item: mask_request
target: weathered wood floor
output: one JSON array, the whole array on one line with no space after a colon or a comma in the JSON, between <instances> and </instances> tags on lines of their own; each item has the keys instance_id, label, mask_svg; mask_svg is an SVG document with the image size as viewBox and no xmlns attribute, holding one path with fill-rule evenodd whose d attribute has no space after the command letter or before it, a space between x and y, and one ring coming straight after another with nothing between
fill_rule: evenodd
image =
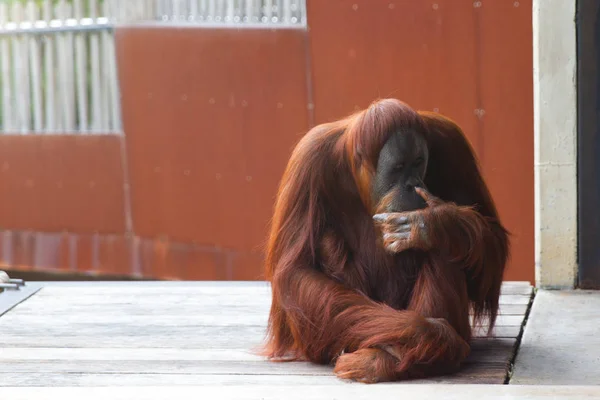
<instances>
[{"instance_id":1,"label":"weathered wood floor","mask_svg":"<svg viewBox=\"0 0 600 400\"><path fill-rule=\"evenodd\" d=\"M0 321L0 386L41 386L238 385L341 385L346 384L333 376L331 367L310 365L306 363L270 363L251 352L262 342L270 303L270 289L266 283L235 282L142 282L65 283L30 283L29 287L40 285L41 289L25 300L8 291L0 294ZM504 383L524 317L531 299L532 289L528 283L510 282L503 286L500 315L494 337L475 339L472 353L463 371L453 376L413 383ZM6 312L14 302L23 301Z\"/></svg>"}]
</instances>

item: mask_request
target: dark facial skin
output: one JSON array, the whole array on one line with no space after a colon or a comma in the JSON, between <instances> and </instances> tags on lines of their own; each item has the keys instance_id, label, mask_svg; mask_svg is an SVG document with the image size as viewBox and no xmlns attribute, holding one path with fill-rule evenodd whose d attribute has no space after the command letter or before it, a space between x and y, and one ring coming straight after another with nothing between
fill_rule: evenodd
<instances>
[{"instance_id":1,"label":"dark facial skin","mask_svg":"<svg viewBox=\"0 0 600 400\"><path fill-rule=\"evenodd\" d=\"M413 130L403 130L390 136L380 153L376 172L373 182L372 193L374 204L379 205L378 212L405 212L425 208L427 204L420 195L414 189L419 187L426 189L423 182L427 167L428 157L428 150L425 138L419 133Z\"/></svg>"}]
</instances>

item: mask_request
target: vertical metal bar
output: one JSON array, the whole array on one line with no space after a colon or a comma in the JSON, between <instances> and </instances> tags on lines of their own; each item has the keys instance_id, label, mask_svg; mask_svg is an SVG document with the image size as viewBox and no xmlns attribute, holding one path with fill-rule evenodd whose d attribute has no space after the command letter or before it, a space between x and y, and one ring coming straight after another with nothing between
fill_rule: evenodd
<instances>
[{"instance_id":1,"label":"vertical metal bar","mask_svg":"<svg viewBox=\"0 0 600 400\"><path fill-rule=\"evenodd\" d=\"M67 114L68 122L68 132L74 132L77 130L76 123L76 89L75 72L74 43L74 32L67 32L65 35L66 39L64 43L68 62L67 63L68 67L67 71L68 93L68 103L69 113ZM65 4L64 13L65 20L73 17L73 8L72 4Z\"/></svg>"},{"instance_id":2,"label":"vertical metal bar","mask_svg":"<svg viewBox=\"0 0 600 400\"><path fill-rule=\"evenodd\" d=\"M45 37L44 48L44 68L46 80L45 105L46 123L45 128L46 132L52 132L56 130L56 117L55 100L56 96L55 91L55 82L56 82L54 66L54 52L56 37L55 35L49 35ZM52 18L52 13L51 0L45 0L43 6L43 19L48 23Z\"/></svg>"},{"instance_id":3,"label":"vertical metal bar","mask_svg":"<svg viewBox=\"0 0 600 400\"><path fill-rule=\"evenodd\" d=\"M234 10L235 12L234 4L234 0L227 0L226 7L226 12L225 21L231 23L233 22L234 18Z\"/></svg>"},{"instance_id":4,"label":"vertical metal bar","mask_svg":"<svg viewBox=\"0 0 600 400\"><path fill-rule=\"evenodd\" d=\"M264 3L264 8L265 6L263 21L267 23L271 23L273 16L273 0L265 0Z\"/></svg>"},{"instance_id":5,"label":"vertical metal bar","mask_svg":"<svg viewBox=\"0 0 600 400\"><path fill-rule=\"evenodd\" d=\"M120 103L118 81L118 75L116 57L115 38L114 33L105 31L103 33L105 41L103 50L106 61L105 65L107 78L106 91L106 95L108 99L108 107L105 111L107 114L107 129L112 132L117 133L122 133L121 122ZM105 3L103 10L104 10L105 15L109 15L110 11Z\"/></svg>"},{"instance_id":6,"label":"vertical metal bar","mask_svg":"<svg viewBox=\"0 0 600 400\"><path fill-rule=\"evenodd\" d=\"M88 131L88 116L87 97L88 93L87 88L88 77L87 70L87 55L85 37L85 32L78 32L75 37L76 67L76 75L77 83L76 87L77 91L77 103L79 126L79 131L84 132ZM74 0L74 17L80 21L84 15L82 0Z\"/></svg>"},{"instance_id":7,"label":"vertical metal bar","mask_svg":"<svg viewBox=\"0 0 600 400\"><path fill-rule=\"evenodd\" d=\"M14 113L13 109L13 105L11 63L10 61L12 56L10 45L10 40L7 36L6 38L0 38L0 45L2 81L2 128L5 132L13 130L13 117ZM0 3L0 24L5 24L8 20L8 5L5 3Z\"/></svg>"},{"instance_id":8,"label":"vertical metal bar","mask_svg":"<svg viewBox=\"0 0 600 400\"><path fill-rule=\"evenodd\" d=\"M39 37L29 37L29 54L31 78L32 94L33 122L33 128L34 132L38 133L42 131L43 127L42 98L42 86L41 67ZM27 4L27 19L33 24L39 17L39 11L38 6L34 1L30 0Z\"/></svg>"},{"instance_id":9,"label":"vertical metal bar","mask_svg":"<svg viewBox=\"0 0 600 400\"><path fill-rule=\"evenodd\" d=\"M188 0L190 1L189 10L189 18L187 18L191 21L194 21L198 20L199 9L198 4L198 0Z\"/></svg>"},{"instance_id":10,"label":"vertical metal bar","mask_svg":"<svg viewBox=\"0 0 600 400\"><path fill-rule=\"evenodd\" d=\"M214 21L216 18L216 0L208 0L208 7L207 20L210 21Z\"/></svg>"},{"instance_id":11,"label":"vertical metal bar","mask_svg":"<svg viewBox=\"0 0 600 400\"><path fill-rule=\"evenodd\" d=\"M283 10L281 13L283 20L284 24L289 24L291 23L292 13L292 4L291 0L283 0Z\"/></svg>"},{"instance_id":12,"label":"vertical metal bar","mask_svg":"<svg viewBox=\"0 0 600 400\"><path fill-rule=\"evenodd\" d=\"M298 0L299 2L300 21L302 25L307 25L307 2L311 0Z\"/></svg>"},{"instance_id":13,"label":"vertical metal bar","mask_svg":"<svg viewBox=\"0 0 600 400\"><path fill-rule=\"evenodd\" d=\"M91 115L92 131L97 132L102 130L103 111L101 101L101 81L100 77L101 71L100 62L100 33L92 33L90 37L90 51L91 73ZM89 0L90 10L90 17L95 18L98 14L98 5L97 0Z\"/></svg>"},{"instance_id":14,"label":"vertical metal bar","mask_svg":"<svg viewBox=\"0 0 600 400\"><path fill-rule=\"evenodd\" d=\"M181 4L179 0L172 0L172 19L177 20L181 19L180 18L181 12Z\"/></svg>"},{"instance_id":15,"label":"vertical metal bar","mask_svg":"<svg viewBox=\"0 0 600 400\"><path fill-rule=\"evenodd\" d=\"M12 44L13 67L14 93L16 95L17 103L18 127L14 126L22 133L27 133L29 129L29 123L28 119L29 115L29 81L28 54L26 46L27 42L27 38L22 35L17 36L13 36L11 40ZM24 18L23 8L20 3L13 3L10 15L14 22L22 22Z\"/></svg>"},{"instance_id":16,"label":"vertical metal bar","mask_svg":"<svg viewBox=\"0 0 600 400\"><path fill-rule=\"evenodd\" d=\"M200 2L199 7L199 15L198 19L201 21L203 21L207 19L208 13L208 7L207 0L197 0Z\"/></svg>"},{"instance_id":17,"label":"vertical metal bar","mask_svg":"<svg viewBox=\"0 0 600 400\"><path fill-rule=\"evenodd\" d=\"M243 19L244 22L254 22L254 4L253 0L246 0L245 5L245 15Z\"/></svg>"}]
</instances>

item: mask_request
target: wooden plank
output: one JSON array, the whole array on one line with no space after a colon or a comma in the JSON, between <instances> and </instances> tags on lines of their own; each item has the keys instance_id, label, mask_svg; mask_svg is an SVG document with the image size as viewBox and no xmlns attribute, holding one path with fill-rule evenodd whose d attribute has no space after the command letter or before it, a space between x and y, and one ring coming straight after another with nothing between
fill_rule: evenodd
<instances>
[{"instance_id":1,"label":"wooden plank","mask_svg":"<svg viewBox=\"0 0 600 400\"><path fill-rule=\"evenodd\" d=\"M136 285L128 286L95 286L71 286L48 286L38 295L42 297L49 297L58 299L66 297L71 301L97 302L99 297L103 298L110 297L107 301L112 302L127 300L135 300L141 297L153 297L168 301L176 297L180 299L185 296L193 296L193 300L205 301L204 297L217 298L218 301L229 301L224 297L232 297L237 301L241 297L245 296L250 297L248 301L259 302L270 301L271 295L270 287L265 285L258 286L243 285L237 286L214 286L210 285L202 286L157 286L141 287ZM500 304L529 304L533 288L529 288L507 288L500 297Z\"/></svg>"},{"instance_id":2,"label":"wooden plank","mask_svg":"<svg viewBox=\"0 0 600 400\"><path fill-rule=\"evenodd\" d=\"M47 290L50 288L44 288L44 291L39 295L51 297L67 297L75 299L79 298L92 297L111 296L111 301L125 299L130 299L142 297L166 297L168 301L173 296L180 297L185 295L194 296L245 296L265 296L265 299L260 299L261 301L270 299L271 294L270 289L262 289L258 290L253 288L249 290L233 288L229 290L225 288L219 290L208 288L176 288L149 290L136 290L137 288L128 289L120 288L108 288L105 290L99 289L83 291L65 290L63 289L55 291ZM500 302L510 304L520 304L522 300L526 302L530 299L530 295L516 295L508 294L500 296Z\"/></svg>"},{"instance_id":3,"label":"wooden plank","mask_svg":"<svg viewBox=\"0 0 600 400\"><path fill-rule=\"evenodd\" d=\"M24 400L85 398L87 400L135 400L139 399L154 400L165 399L192 400L217 398L221 400L235 399L239 400L254 399L323 400L327 399L370 400L374 399L393 400L406 398L447 399L467 399L474 398L490 400L506 400L517 399L524 400L596 398L600 396L600 386L559 386L553 385L537 386L497 385L492 386L482 385L432 385L428 384L418 385L379 384L375 385L350 384L328 385L306 382L306 384L281 384L271 382L248 385L244 382L231 385L208 384L203 386L194 382L193 378L188 380L186 387L159 386L151 382L145 387L138 387L133 384L128 387L114 388L108 379L101 379L106 387L95 387L91 390L87 387L60 387L60 382L54 381L51 388L0 388L0 397L13 400ZM26 379L39 384L39 376L21 377L14 375L15 381L20 382ZM89 380L79 379L80 386L99 386L95 384L88 384ZM122 382L128 377L114 377Z\"/></svg>"},{"instance_id":4,"label":"wooden plank","mask_svg":"<svg viewBox=\"0 0 600 400\"><path fill-rule=\"evenodd\" d=\"M197 288L215 291L221 290L225 288L239 290L266 289L270 289L270 284L266 281L174 281L155 280L157 281L53 281L43 282L45 287L49 290L52 289L69 287L75 292L83 292L90 293L90 288L106 290L109 289L121 289L125 288L135 291L146 291L188 288L192 289ZM532 287L528 282L512 281L506 281L502 283L501 292L507 294L515 294L520 292L525 288L529 294Z\"/></svg>"},{"instance_id":5,"label":"wooden plank","mask_svg":"<svg viewBox=\"0 0 600 400\"><path fill-rule=\"evenodd\" d=\"M521 295L530 296L532 292L533 288L529 282L503 282L501 289L501 294L510 295Z\"/></svg>"},{"instance_id":6,"label":"wooden plank","mask_svg":"<svg viewBox=\"0 0 600 400\"><path fill-rule=\"evenodd\" d=\"M60 309L90 307L101 304L103 309L117 308L121 307L125 308L142 309L155 308L159 310L173 310L179 314L183 310L193 310L196 314L199 307L204 309L227 308L268 309L271 303L270 298L258 296L235 295L219 297L206 295L188 296L168 296L152 297L146 296L143 300L139 297L133 296L112 296L102 301L103 296L99 295L94 297L90 296L69 298L65 297L43 297L38 295L30 301L35 302L35 307L39 306L40 310L47 309ZM526 309L531 299L522 297L518 298L502 298L501 311L506 306L511 306L506 310L513 310L506 315L515 315L515 309ZM32 306L23 305L24 309L35 310L32 302Z\"/></svg>"},{"instance_id":7,"label":"wooden plank","mask_svg":"<svg viewBox=\"0 0 600 400\"><path fill-rule=\"evenodd\" d=\"M63 360L53 361L23 361L19 359L11 359L0 365L0 374L17 373L27 374L32 373L43 373L52 374L56 373L67 374L75 373L88 374L108 373L121 374L182 374L205 375L221 374L238 375L318 375L329 376L333 375L333 367L302 362L287 363L271 362L263 360L254 362L233 360L223 361L192 361L170 360L164 361L148 360L136 361L128 360L100 361L96 360L80 361ZM477 375L490 368L495 371L499 369L505 370L508 360L487 362L483 361L465 361L463 371L463 377L470 364L471 375Z\"/></svg>"},{"instance_id":8,"label":"wooden plank","mask_svg":"<svg viewBox=\"0 0 600 400\"><path fill-rule=\"evenodd\" d=\"M186 301L162 302L158 301L142 302L125 301L121 302L112 302L96 309L98 313L136 316L153 315L157 316L164 315L199 315L198 308L202 307L203 315L207 315L255 313L268 313L270 306L270 301L252 304L238 303L222 304L217 300L207 303L196 301ZM33 315L48 313L55 315L68 314L72 315L88 313L91 305L87 303L78 303L74 304L67 301L55 301L51 299L47 301L42 301L33 297L29 302L22 304L17 311L20 316ZM509 309L513 311L517 309ZM506 315L514 315L510 313Z\"/></svg>"},{"instance_id":9,"label":"wooden plank","mask_svg":"<svg viewBox=\"0 0 600 400\"><path fill-rule=\"evenodd\" d=\"M140 347L127 349L119 348L88 348L83 351L77 348L66 348L44 347L40 348L21 347L3 349L0 353L0 362L5 364L8 360L33 361L45 362L50 361L71 361L75 362L90 361L115 361L119 360L142 361L256 361L264 360L263 357L246 349L187 349L174 347L170 348L164 348Z\"/></svg>"},{"instance_id":10,"label":"wooden plank","mask_svg":"<svg viewBox=\"0 0 600 400\"><path fill-rule=\"evenodd\" d=\"M60 324L67 324L74 329L98 326L109 327L115 325L132 329L155 325L166 327L173 327L185 325L200 326L230 326L234 327L251 326L267 326L268 309L259 310L251 313L243 312L233 312L221 314L216 311L212 313L195 313L191 310L182 310L183 314L167 315L114 315L103 310L90 310L86 313L71 313L66 309L61 313L22 315L18 312L13 313L0 320L0 326L11 325L17 325L26 326L30 329L42 329L46 326L54 326L58 320ZM512 315L502 315L497 318L497 326L520 326L524 316Z\"/></svg>"},{"instance_id":11,"label":"wooden plank","mask_svg":"<svg viewBox=\"0 0 600 400\"><path fill-rule=\"evenodd\" d=\"M492 336L496 338L515 338L519 335L521 327L519 326L499 326L494 329ZM486 337L486 329L480 328L482 329L474 329L473 336L476 337Z\"/></svg>"},{"instance_id":12,"label":"wooden plank","mask_svg":"<svg viewBox=\"0 0 600 400\"><path fill-rule=\"evenodd\" d=\"M265 384L278 386L297 385L346 385L350 384L333 376L285 375L217 375L169 374L47 374L33 373L16 377L12 374L0 374L0 379L10 379L14 386L39 386L40 381L49 386L167 386L171 387L181 385L224 385L261 385ZM437 377L426 380L418 380L402 382L403 385L428 384L434 383L445 384L493 384L498 383L498 376L503 374L503 369L496 369L483 374L472 375L456 374L449 377Z\"/></svg>"},{"instance_id":13,"label":"wooden plank","mask_svg":"<svg viewBox=\"0 0 600 400\"><path fill-rule=\"evenodd\" d=\"M68 325L70 329L91 329L105 327L120 327L133 330L146 327L157 326L167 328L185 326L210 326L233 327L257 326L266 327L268 316L267 312L247 314L242 313L226 315L207 315L203 313L197 313L193 315L191 310L186 310L185 315L166 315L158 316L146 315L142 316L112 315L108 313L91 311L87 314L83 313L79 314L62 313L59 318L53 313L46 315L21 315L17 312L8 315L0 321L0 331L4 332L11 326L23 326L31 330L43 330L45 326L51 328ZM519 318L516 316L508 316L505 318Z\"/></svg>"},{"instance_id":14,"label":"wooden plank","mask_svg":"<svg viewBox=\"0 0 600 400\"><path fill-rule=\"evenodd\" d=\"M203 385L217 385L221 386L232 385L284 385L332 385L341 386L349 384L330 376L266 375L217 375L171 374L119 374L109 373L87 374L63 374L57 373L52 374L35 372L24 374L0 373L0 381L5 382L11 382L11 386L19 387L38 386L114 386L167 386L171 387L176 386ZM198 396L194 400L204 397L196 391ZM114 393L106 398L114 399ZM15 397L3 397L11 400ZM222 399L218 396L214 398Z\"/></svg>"},{"instance_id":15,"label":"wooden plank","mask_svg":"<svg viewBox=\"0 0 600 400\"><path fill-rule=\"evenodd\" d=\"M261 345L266 331L263 326L228 327L179 326L175 327L165 327L157 325L140 328L121 327L117 325L109 326L77 327L77 331L68 325L46 327L43 332L24 326L3 326L0 330L0 347L62 347L85 348L93 347L110 348L131 348L144 347L167 348L175 347L182 348L199 348L214 349L218 348L239 349L253 349ZM520 327L497 327L494 333L495 338L516 338L520 331ZM485 331L475 332L475 337L485 337Z\"/></svg>"},{"instance_id":16,"label":"wooden plank","mask_svg":"<svg viewBox=\"0 0 600 400\"><path fill-rule=\"evenodd\" d=\"M114 315L152 315L156 316L167 315L198 315L198 309L202 307L203 315L234 315L246 313L268 313L271 303L270 296L257 297L240 296L236 295L224 297L208 296L172 296L167 297L145 298L142 303L134 296L128 297L124 299L120 297L108 299L102 303L102 308L94 311ZM32 315L52 313L54 315L60 315L67 313L72 315L84 313L89 314L90 307L99 302L102 296L98 295L94 298L86 297L70 298L66 296L51 297L47 296L37 296L19 306L19 315ZM528 304L501 304L499 312L500 315L524 315L527 309Z\"/></svg>"},{"instance_id":17,"label":"wooden plank","mask_svg":"<svg viewBox=\"0 0 600 400\"><path fill-rule=\"evenodd\" d=\"M501 305L505 304L518 305L527 305L529 304L531 300L531 296L529 295L525 296L511 295L503 296L501 295L499 300L500 304Z\"/></svg>"},{"instance_id":18,"label":"wooden plank","mask_svg":"<svg viewBox=\"0 0 600 400\"><path fill-rule=\"evenodd\" d=\"M523 319L524 315L499 315L496 320L496 326L521 326ZM484 319L482 322L484 326L487 325L488 319Z\"/></svg>"},{"instance_id":19,"label":"wooden plank","mask_svg":"<svg viewBox=\"0 0 600 400\"><path fill-rule=\"evenodd\" d=\"M526 314L528 308L528 304L501 304L499 310L499 315L525 315L525 312Z\"/></svg>"},{"instance_id":20,"label":"wooden plank","mask_svg":"<svg viewBox=\"0 0 600 400\"><path fill-rule=\"evenodd\" d=\"M29 373L0 373L0 379L4 382L11 382L11 386L113 386L167 386L173 389L177 386L203 385L217 385L222 386L241 385L245 387L257 385L282 386L300 385L357 386L339 379L332 375L271 375L213 374L209 375L193 374L181 374L167 373L163 374L111 373L48 373L33 372ZM484 371L463 372L442 377L436 377L425 380L417 380L401 382L400 385L414 386L428 384L498 384L503 380L504 368L498 367ZM343 397L349 399L353 397ZM256 397L260 399L265 397ZM219 396L215 398L223 398Z\"/></svg>"},{"instance_id":21,"label":"wooden plank","mask_svg":"<svg viewBox=\"0 0 600 400\"><path fill-rule=\"evenodd\" d=\"M193 290L175 289L169 293L158 293L152 294L140 292L136 293L132 293L126 290L122 290L121 293L104 293L100 290L94 293L89 293L85 294L79 293L67 294L68 290L62 290L59 292L49 292L47 287L38 295L48 301L67 302L74 304L115 304L120 304L126 302L130 303L143 300L144 302L157 303L171 303L175 301L179 302L200 303L238 304L242 300L246 300L252 304L263 304L271 301L271 294L267 291L250 291L246 292L224 291L217 293L205 292L201 290ZM530 301L530 296L511 295L501 295L499 300L501 305L508 304L528 304Z\"/></svg>"},{"instance_id":22,"label":"wooden plank","mask_svg":"<svg viewBox=\"0 0 600 400\"><path fill-rule=\"evenodd\" d=\"M125 374L188 374L201 375L224 374L249 375L319 375L328 376L332 374L332 367L328 366L310 364L305 362L291 363L284 363L260 361L256 362L231 360L227 361L183 361L179 360L157 361L148 360L138 361L123 360L107 361L71 361L67 360L38 362L11 360L6 361L11 363L0 363L0 373L48 373L52 374L56 373L65 374L74 373L95 374L102 373Z\"/></svg>"},{"instance_id":23,"label":"wooden plank","mask_svg":"<svg viewBox=\"0 0 600 400\"><path fill-rule=\"evenodd\" d=\"M248 281L240 280L235 281L225 280L216 281L204 280L149 280L147 281L43 281L44 286L49 290L59 288L61 289L68 288L76 289L81 292L93 293L95 291L89 289L101 289L116 288L141 291L174 289L185 288L207 288L213 290L221 289L236 290L242 289L249 290L258 288L263 290L270 289L270 282L259 280ZM501 288L501 293L506 294L512 294L523 293L523 289L527 289L525 294L530 293L533 289L529 282L513 281L503 281Z\"/></svg>"},{"instance_id":24,"label":"wooden plank","mask_svg":"<svg viewBox=\"0 0 600 400\"><path fill-rule=\"evenodd\" d=\"M160 306L169 304L174 305L188 306L195 305L208 307L213 305L217 306L232 306L243 304L248 306L255 305L270 305L270 295L262 295L258 293L254 295L236 294L225 294L221 296L206 294L200 294L164 295L148 296L124 294L120 295L108 295L97 294L93 296L47 296L41 293L36 296L36 301L47 302L54 304L91 305L102 304L102 306L119 305L131 304L142 301L149 306L154 305ZM505 296L500 299L500 305L517 305L526 306L530 301L530 297L526 296Z\"/></svg>"},{"instance_id":25,"label":"wooden plank","mask_svg":"<svg viewBox=\"0 0 600 400\"><path fill-rule=\"evenodd\" d=\"M161 318L165 316L194 317L198 316L198 308L194 309L177 304L152 303L152 305L148 305L141 303L125 303L121 304L111 304L96 310L96 314L107 314L115 316L128 316L132 317L139 316L153 316L157 319ZM41 302L35 302L33 305L28 302L23 304L19 307L18 316L33 316L44 313L51 313L55 316L89 314L89 306L77 304L73 305L52 303L48 304ZM263 303L254 305L240 304L218 305L218 307L210 308L206 305L202 305L206 311L203 310L203 315L210 316L235 317L239 315L256 314L264 314L269 312L270 308L270 303ZM500 318L497 322L501 324L502 316L523 316L527 309L527 305L505 305L500 308L499 313Z\"/></svg>"},{"instance_id":26,"label":"wooden plank","mask_svg":"<svg viewBox=\"0 0 600 400\"><path fill-rule=\"evenodd\" d=\"M108 348L136 348L140 347L169 348L174 347L188 349L196 348L213 349L217 348L240 349L251 349L260 346L265 333L263 327L249 327L244 330L218 327L189 327L184 334L181 329L145 329L140 332L115 332L111 329L89 330L80 333L71 330L67 327L60 332L54 329L42 332L36 332L25 328L10 334L0 331L0 345L3 349L9 347L56 347L87 348L91 347ZM65 336L56 336L61 334Z\"/></svg>"},{"instance_id":27,"label":"wooden plank","mask_svg":"<svg viewBox=\"0 0 600 400\"><path fill-rule=\"evenodd\" d=\"M111 297L106 301L113 301L125 299L137 299L141 296L158 297L170 301L172 296L181 297L186 295L191 296L214 296L227 297L251 296L254 301L265 301L269 299L271 294L270 287L265 284L260 285L220 286L207 285L203 286L153 286L145 287L136 285L128 286L113 285L99 286L94 285L86 286L67 286L69 290L61 286L46 286L39 296L57 298L62 297L77 298L78 301L98 301L95 299L85 299L89 297ZM531 287L520 294L501 294L500 299L501 304L528 304L531 296Z\"/></svg>"},{"instance_id":28,"label":"wooden plank","mask_svg":"<svg viewBox=\"0 0 600 400\"><path fill-rule=\"evenodd\" d=\"M42 348L21 347L17 348L4 348L0 354L0 364L10 364L7 360L34 361L114 361L119 360L142 361L250 361L254 362L264 360L264 358L248 349L208 349L164 348L140 347L128 349L118 348L88 348L83 351L77 348L60 348L50 347ZM509 352L513 350L515 343L513 339L494 339L489 340L483 339L476 339L472 344L472 353L469 360L490 363L504 362L503 353Z\"/></svg>"}]
</instances>

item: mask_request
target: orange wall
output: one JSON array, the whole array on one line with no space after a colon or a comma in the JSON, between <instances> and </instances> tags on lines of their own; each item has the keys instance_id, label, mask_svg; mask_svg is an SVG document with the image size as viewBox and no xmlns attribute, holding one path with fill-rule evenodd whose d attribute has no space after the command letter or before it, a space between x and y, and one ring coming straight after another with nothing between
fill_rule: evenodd
<instances>
[{"instance_id":1,"label":"orange wall","mask_svg":"<svg viewBox=\"0 0 600 400\"><path fill-rule=\"evenodd\" d=\"M15 267L93 273L126 274L141 277L196 279L260 279L262 275L262 251L277 185L293 146L312 125L343 116L379 97L397 97L420 109L436 110L453 118L463 127L475 147L503 220L513 234L513 256L505 279L533 281L533 144L531 0L482 2L481 8L466 0L407 1L371 0L308 0L309 31L293 29L118 28L116 37L125 142L118 136L26 136L4 137L0 162L10 165L0 186L5 199L0 214L5 233L0 233L0 258ZM121 188L130 184L130 204ZM55 185L64 180L61 191ZM131 217L131 231L125 221Z\"/></svg>"},{"instance_id":2,"label":"orange wall","mask_svg":"<svg viewBox=\"0 0 600 400\"><path fill-rule=\"evenodd\" d=\"M396 97L419 109L439 111L455 120L465 131L476 150L482 166L484 176L497 203L501 217L512 234L512 257L505 279L534 281L533 101L531 0L517 2L501 0L482 2L480 7L474 7L474 2L465 0L405 1L361 0L308 0L308 10L315 117L317 123L340 117L355 109L364 108L376 97Z\"/></svg>"},{"instance_id":3,"label":"orange wall","mask_svg":"<svg viewBox=\"0 0 600 400\"><path fill-rule=\"evenodd\" d=\"M124 232L124 223L123 168L120 149L121 141L117 135L0 135L0 191L2 199L0 203L0 219L2 228L16 230L63 231L109 233Z\"/></svg>"},{"instance_id":4,"label":"orange wall","mask_svg":"<svg viewBox=\"0 0 600 400\"><path fill-rule=\"evenodd\" d=\"M121 29L117 36L121 86L132 193L133 224L135 233L146 238L164 237L171 241L205 246L203 261L189 267L218 270L220 266L229 270L225 276L232 278L261 278L261 247L272 208L273 196L290 151L299 135L307 130L306 39L304 31L259 29L245 30L217 29L135 29Z\"/></svg>"}]
</instances>

